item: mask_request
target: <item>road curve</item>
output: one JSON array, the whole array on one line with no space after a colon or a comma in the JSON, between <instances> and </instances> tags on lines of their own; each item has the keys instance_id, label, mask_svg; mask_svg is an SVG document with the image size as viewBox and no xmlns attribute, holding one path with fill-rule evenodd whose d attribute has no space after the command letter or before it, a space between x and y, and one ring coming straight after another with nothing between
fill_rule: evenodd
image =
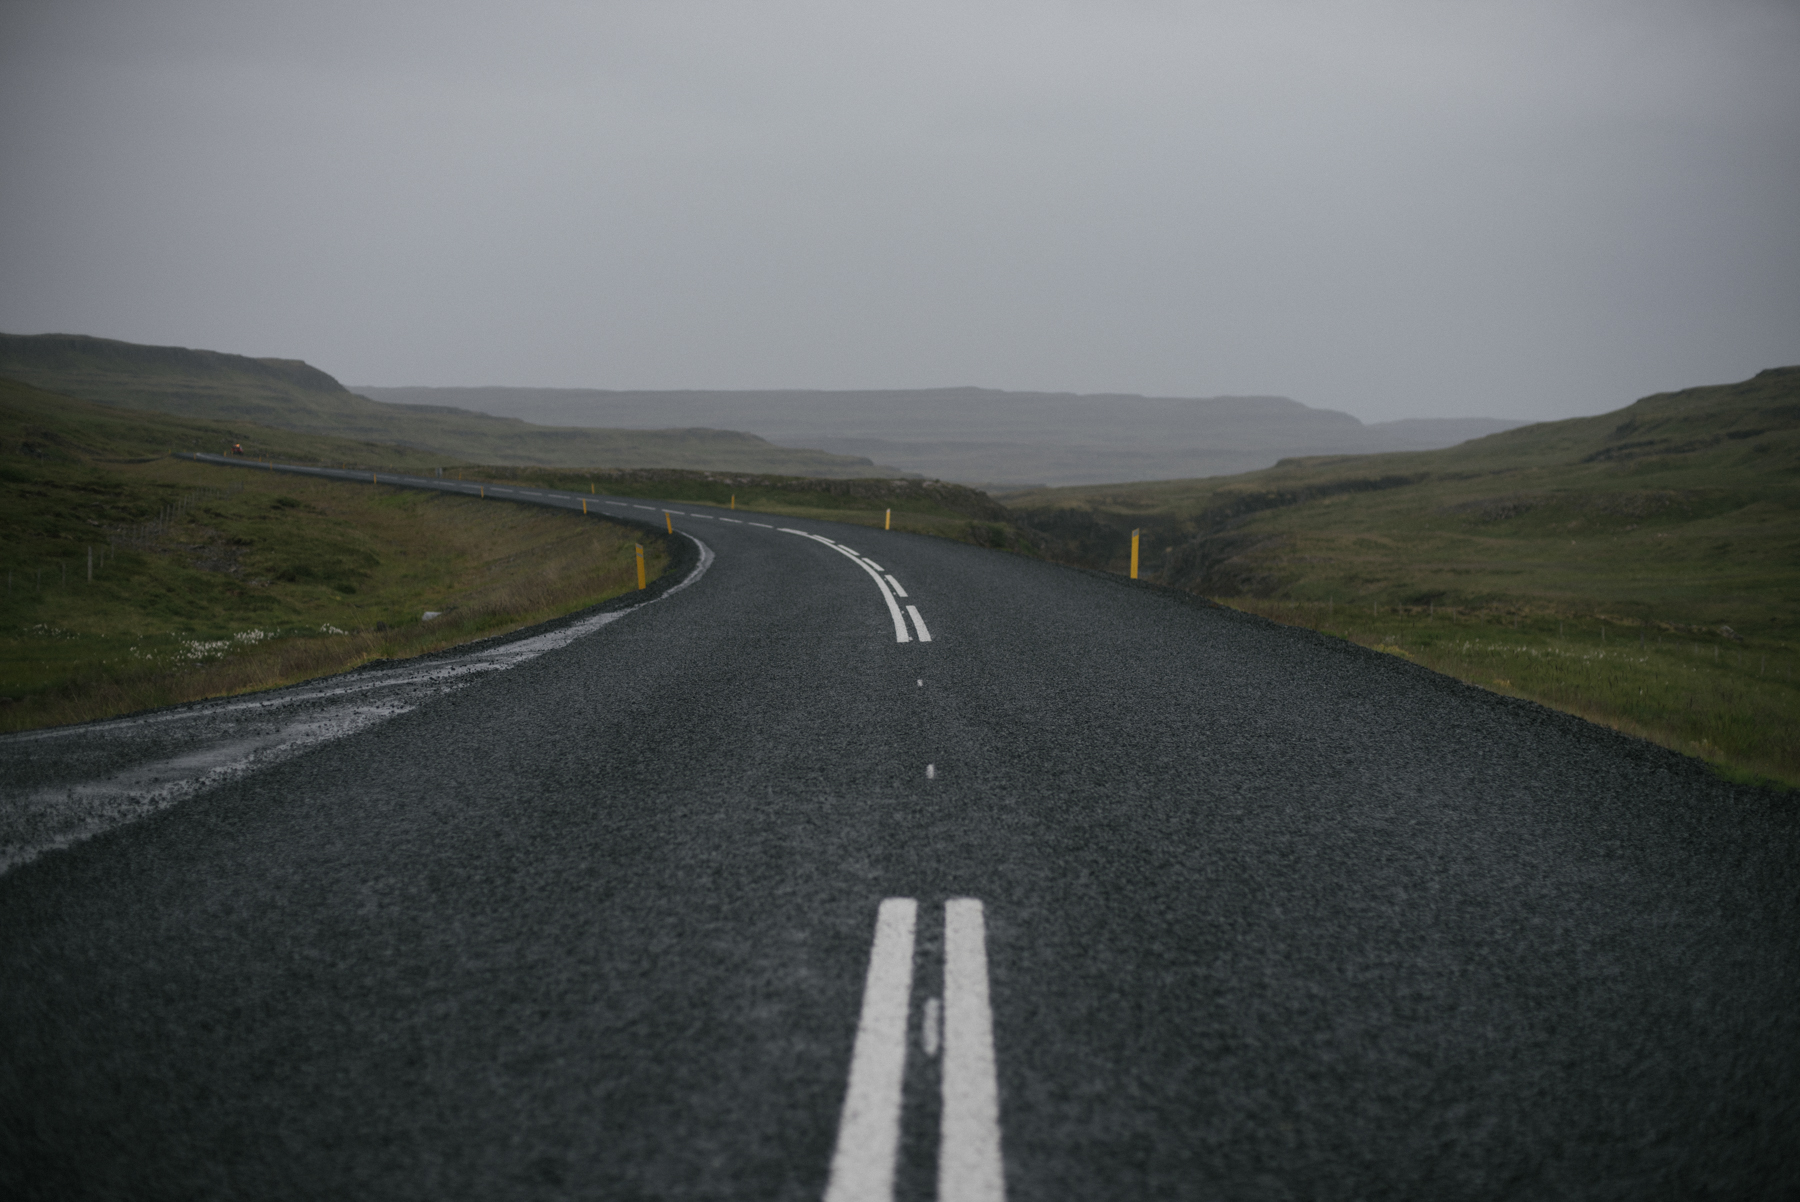
<instances>
[{"instance_id":1,"label":"road curve","mask_svg":"<svg viewBox=\"0 0 1800 1202\"><path fill-rule=\"evenodd\" d=\"M1690 759L1349 645L1120 580L923 537L674 504L671 521L693 549L659 599L486 667L432 680L420 664L355 721L291 731L273 712L361 702L259 698L262 727L214 712L166 738L120 723L0 742L0 827L21 853L0 882L0 1191L18 1198L1549 1198L1776 1197L1800 1192L1800 835L1791 803L1719 781ZM589 507L662 526L664 505L588 497Z\"/></svg>"}]
</instances>

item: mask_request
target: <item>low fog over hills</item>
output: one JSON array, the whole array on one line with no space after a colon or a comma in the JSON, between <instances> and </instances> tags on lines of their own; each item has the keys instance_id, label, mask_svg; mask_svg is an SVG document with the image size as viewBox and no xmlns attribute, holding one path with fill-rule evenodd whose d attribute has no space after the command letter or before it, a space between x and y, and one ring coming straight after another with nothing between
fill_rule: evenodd
<instances>
[{"instance_id":1,"label":"low fog over hills","mask_svg":"<svg viewBox=\"0 0 1800 1202\"><path fill-rule=\"evenodd\" d=\"M448 406L546 425L627 428L707 427L747 431L775 443L858 456L941 479L986 486L1063 485L1211 476L1260 469L1291 456L1441 448L1527 423L1494 419L1415 419L1366 425L1350 415L1272 396L1186 398L1115 394L1030 393L974 388L891 391L627 391L490 387L364 387L354 390L380 402Z\"/></svg>"}]
</instances>

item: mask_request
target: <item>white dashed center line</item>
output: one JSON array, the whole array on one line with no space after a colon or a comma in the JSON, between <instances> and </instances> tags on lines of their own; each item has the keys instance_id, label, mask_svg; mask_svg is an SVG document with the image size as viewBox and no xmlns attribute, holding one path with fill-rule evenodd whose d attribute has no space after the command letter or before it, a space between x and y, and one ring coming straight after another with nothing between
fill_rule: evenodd
<instances>
[{"instance_id":1,"label":"white dashed center line","mask_svg":"<svg viewBox=\"0 0 1800 1202\"><path fill-rule=\"evenodd\" d=\"M905 619L893 594L879 573L870 567L852 551L836 544L830 539L803 531L789 528L781 528L781 532L790 533L815 540L843 554L869 575L875 582L890 612L897 642L903 643L912 641L907 629Z\"/></svg>"},{"instance_id":2,"label":"white dashed center line","mask_svg":"<svg viewBox=\"0 0 1800 1202\"><path fill-rule=\"evenodd\" d=\"M903 612L897 598L906 599L910 595L894 575L872 559L849 547L824 536L793 528L777 527L767 523L631 503L630 507L668 515L718 521L766 529L773 529L811 539L840 552L866 571L875 582L889 611L897 642L904 643L916 641L923 643L934 641L916 604L908 604ZM628 503L611 500L599 500L600 504L622 508ZM554 494L527 491L525 495L549 497ZM494 492L515 491L495 487Z\"/></svg>"}]
</instances>

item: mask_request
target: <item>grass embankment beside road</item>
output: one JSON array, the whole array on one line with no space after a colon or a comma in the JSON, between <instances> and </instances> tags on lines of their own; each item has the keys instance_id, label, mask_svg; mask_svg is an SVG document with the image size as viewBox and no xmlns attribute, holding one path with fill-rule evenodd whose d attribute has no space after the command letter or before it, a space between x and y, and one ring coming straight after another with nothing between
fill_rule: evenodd
<instances>
[{"instance_id":1,"label":"grass embankment beside road","mask_svg":"<svg viewBox=\"0 0 1800 1202\"><path fill-rule=\"evenodd\" d=\"M1192 481L1033 491L1006 500L1054 558L1123 572L1132 528L1143 529L1141 575L1274 618L1405 650L1422 664L1466 680L1526 697L1706 758L1728 772L1800 784L1800 700L1790 675L1800 634L1800 368L1783 368L1737 384L1652 396L1613 414L1525 427L1435 452L1291 460L1262 472Z\"/></svg>"},{"instance_id":2,"label":"grass embankment beside road","mask_svg":"<svg viewBox=\"0 0 1800 1202\"><path fill-rule=\"evenodd\" d=\"M1548 612L1388 607L1377 612L1358 604L1230 598L1224 604L1286 624L1304 626L1411 660L1431 669L1501 693L1526 698L1712 762L1730 779L1800 787L1800 645L1787 638L1738 639L1709 626L1594 615L1562 616Z\"/></svg>"},{"instance_id":3,"label":"grass embankment beside road","mask_svg":"<svg viewBox=\"0 0 1800 1202\"><path fill-rule=\"evenodd\" d=\"M157 454L194 433L188 422L82 404L0 380L0 570L8 575L0 607L0 730L52 725L287 684L381 659L418 655L581 609L636 587L634 541L644 541L655 573L667 558L661 542L599 518L502 502L195 464ZM319 452L317 460L352 457L358 444L295 434L302 445L274 450Z\"/></svg>"},{"instance_id":4,"label":"grass embankment beside road","mask_svg":"<svg viewBox=\"0 0 1800 1202\"><path fill-rule=\"evenodd\" d=\"M526 484L537 487L669 501L687 501L727 508L735 501L738 509L797 518L834 521L882 529L892 512L892 529L1036 555L1038 547L1018 528L1011 513L985 493L963 485L916 479L840 479L660 469L601 471L571 471L552 469L516 469L490 466L456 469L463 479Z\"/></svg>"}]
</instances>

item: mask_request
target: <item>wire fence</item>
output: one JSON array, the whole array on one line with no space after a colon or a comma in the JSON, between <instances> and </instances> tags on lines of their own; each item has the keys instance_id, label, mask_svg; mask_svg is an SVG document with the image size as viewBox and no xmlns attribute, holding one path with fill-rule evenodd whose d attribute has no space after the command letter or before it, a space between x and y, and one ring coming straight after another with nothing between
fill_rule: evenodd
<instances>
[{"instance_id":1,"label":"wire fence","mask_svg":"<svg viewBox=\"0 0 1800 1202\"><path fill-rule=\"evenodd\" d=\"M159 511L157 517L148 522L128 527L115 528L109 535L109 542L116 547L121 546L136 549L146 549L164 537L177 520L202 501L234 495L244 489L242 482L229 486L199 488Z\"/></svg>"},{"instance_id":2,"label":"wire fence","mask_svg":"<svg viewBox=\"0 0 1800 1202\"><path fill-rule=\"evenodd\" d=\"M105 531L105 543L86 546L84 557L54 559L46 564L7 568L5 575L7 596L23 591L41 593L47 585L66 588L73 576L76 582L93 581L96 574L110 566L119 550L150 550L168 534L178 520L201 502L235 495L244 489L242 482L227 486L203 487L160 509L156 517L149 521Z\"/></svg>"}]
</instances>

